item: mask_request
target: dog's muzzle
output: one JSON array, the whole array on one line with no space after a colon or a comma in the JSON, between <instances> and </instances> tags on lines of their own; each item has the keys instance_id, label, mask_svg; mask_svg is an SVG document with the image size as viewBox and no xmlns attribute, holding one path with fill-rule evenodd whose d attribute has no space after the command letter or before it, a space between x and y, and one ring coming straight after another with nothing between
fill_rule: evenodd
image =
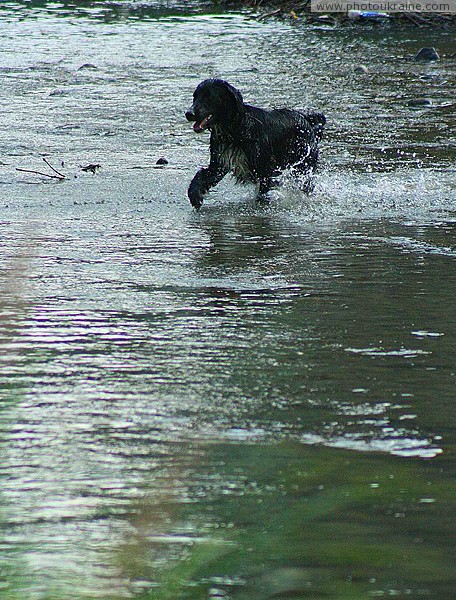
<instances>
[{"instance_id":1,"label":"dog's muzzle","mask_svg":"<svg viewBox=\"0 0 456 600\"><path fill-rule=\"evenodd\" d=\"M193 128L195 132L199 133L203 131L209 127L211 123L212 113L203 118L197 117L192 107L185 112L185 116L188 121L195 122Z\"/></svg>"},{"instance_id":2,"label":"dog's muzzle","mask_svg":"<svg viewBox=\"0 0 456 600\"><path fill-rule=\"evenodd\" d=\"M191 108L187 110L185 114L186 119L191 122L192 121L196 121L196 117L192 109L193 108Z\"/></svg>"}]
</instances>

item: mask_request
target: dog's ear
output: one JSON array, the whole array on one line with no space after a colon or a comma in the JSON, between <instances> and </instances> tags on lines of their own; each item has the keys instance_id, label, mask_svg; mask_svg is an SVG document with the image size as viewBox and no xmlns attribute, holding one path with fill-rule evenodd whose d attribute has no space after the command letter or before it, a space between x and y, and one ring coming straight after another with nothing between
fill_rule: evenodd
<instances>
[{"instance_id":1,"label":"dog's ear","mask_svg":"<svg viewBox=\"0 0 456 600\"><path fill-rule=\"evenodd\" d=\"M240 91L235 88L231 85L227 83L226 88L227 96L229 100L231 110L236 114L240 114L244 113L245 108L244 107L244 103L242 95Z\"/></svg>"}]
</instances>

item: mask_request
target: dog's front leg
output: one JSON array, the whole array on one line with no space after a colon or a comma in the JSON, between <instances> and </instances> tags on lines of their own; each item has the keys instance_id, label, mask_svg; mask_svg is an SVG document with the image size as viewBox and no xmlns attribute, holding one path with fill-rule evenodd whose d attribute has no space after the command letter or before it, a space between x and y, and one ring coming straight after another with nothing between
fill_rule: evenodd
<instances>
[{"instance_id":1,"label":"dog's front leg","mask_svg":"<svg viewBox=\"0 0 456 600\"><path fill-rule=\"evenodd\" d=\"M268 200L267 195L273 185L272 177L264 177L260 179L259 191L257 197L257 202L266 204L269 203L269 198Z\"/></svg>"},{"instance_id":2,"label":"dog's front leg","mask_svg":"<svg viewBox=\"0 0 456 600\"><path fill-rule=\"evenodd\" d=\"M225 170L219 167L210 166L206 168L201 169L197 172L188 189L188 196L193 207L197 209L201 207L205 194L225 176L226 172Z\"/></svg>"}]
</instances>

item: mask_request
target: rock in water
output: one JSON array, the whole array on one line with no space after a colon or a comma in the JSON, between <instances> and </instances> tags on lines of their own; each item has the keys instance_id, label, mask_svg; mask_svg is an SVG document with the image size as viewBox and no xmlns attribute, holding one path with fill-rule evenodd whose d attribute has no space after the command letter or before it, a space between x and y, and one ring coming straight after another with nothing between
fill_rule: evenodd
<instances>
[{"instance_id":1,"label":"rock in water","mask_svg":"<svg viewBox=\"0 0 456 600\"><path fill-rule=\"evenodd\" d=\"M437 52L434 47L423 47L425 48L421 48L419 52L415 55L414 60L419 61L436 61L440 60L440 58Z\"/></svg>"},{"instance_id":2,"label":"rock in water","mask_svg":"<svg viewBox=\"0 0 456 600\"><path fill-rule=\"evenodd\" d=\"M408 106L413 107L429 107L433 106L433 102L430 99L426 98L415 98L417 99L412 99L407 102Z\"/></svg>"}]
</instances>

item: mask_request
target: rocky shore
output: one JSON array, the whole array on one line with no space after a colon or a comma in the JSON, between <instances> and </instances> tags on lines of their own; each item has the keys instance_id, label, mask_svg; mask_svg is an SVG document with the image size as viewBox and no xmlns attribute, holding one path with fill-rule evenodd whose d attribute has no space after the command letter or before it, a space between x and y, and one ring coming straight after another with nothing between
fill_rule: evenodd
<instances>
[{"instance_id":1,"label":"rocky shore","mask_svg":"<svg viewBox=\"0 0 456 600\"><path fill-rule=\"evenodd\" d=\"M258 19L279 18L294 21L303 19L307 22L334 24L342 24L347 26L380 23L387 23L406 24L421 27L443 28L456 26L456 14L413 12L405 12L391 13L386 18L367 17L361 16L354 18L346 13L319 13L311 11L311 0L220 0L219 4L235 6L246 6L258 9Z\"/></svg>"}]
</instances>

